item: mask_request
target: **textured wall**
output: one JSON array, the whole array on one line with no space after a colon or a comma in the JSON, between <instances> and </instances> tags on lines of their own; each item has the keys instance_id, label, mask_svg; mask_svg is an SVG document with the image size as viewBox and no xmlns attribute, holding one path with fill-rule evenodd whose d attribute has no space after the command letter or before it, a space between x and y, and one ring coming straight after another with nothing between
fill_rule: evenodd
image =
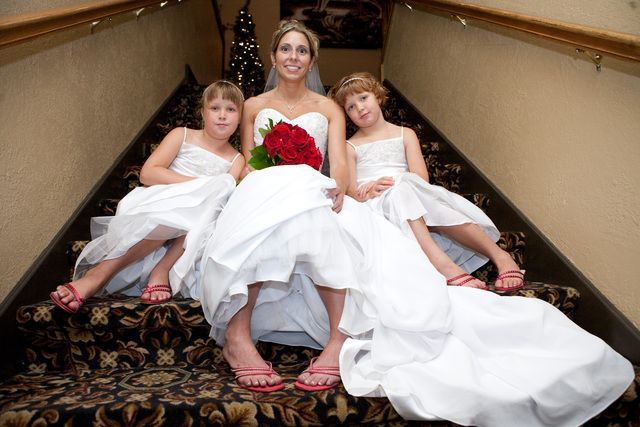
<instances>
[{"instance_id":1,"label":"textured wall","mask_svg":"<svg viewBox=\"0 0 640 427\"><path fill-rule=\"evenodd\" d=\"M640 271L640 168L640 63L618 61L605 56L602 72L598 73L592 63L567 46L475 22L466 28L448 17L396 6L385 60L385 76L447 136L636 326L640 326L640 294L637 289ZM536 12L525 1L511 2L485 0L480 4L501 7L513 6L511 10L547 16L553 19L568 18L566 10L580 12L571 15L571 21L640 34L637 1L576 1L567 6L548 0L536 2ZM608 13L604 17L600 13L605 6Z\"/></svg>"},{"instance_id":2,"label":"textured wall","mask_svg":"<svg viewBox=\"0 0 640 427\"><path fill-rule=\"evenodd\" d=\"M101 24L92 36L87 25L53 34L0 50L0 141L2 148L0 159L0 272L0 299L4 298L49 243L92 188L145 123L183 78L185 64L190 64L200 82L208 82L217 77L221 52L211 4L208 0L188 0L179 5L146 12L136 21L131 14L121 15ZM0 13L10 15L46 8L48 2L40 2L38 9L28 2L3 2ZM77 2L56 1L53 6L66 6Z\"/></svg>"},{"instance_id":3,"label":"textured wall","mask_svg":"<svg viewBox=\"0 0 640 427\"><path fill-rule=\"evenodd\" d=\"M322 80L324 84L333 84L345 75L357 71L368 71L375 75L379 75L381 56L381 50L369 50L337 49L321 48L318 62ZM250 3L249 10L256 26L256 37L260 46L259 51L261 59L267 72L271 66L269 51L272 35L280 19L280 2L276 0L259 0ZM230 45L233 40L233 26L239 10L245 4L245 0L230 0L222 3L221 10L222 22L230 28L226 31L226 42L227 52L225 56L226 63L228 67Z\"/></svg>"}]
</instances>

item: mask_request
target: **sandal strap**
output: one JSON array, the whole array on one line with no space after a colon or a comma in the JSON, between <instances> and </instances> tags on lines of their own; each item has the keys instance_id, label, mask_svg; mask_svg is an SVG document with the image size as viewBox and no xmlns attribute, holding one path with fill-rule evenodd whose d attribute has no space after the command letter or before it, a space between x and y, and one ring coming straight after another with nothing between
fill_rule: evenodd
<instances>
[{"instance_id":1,"label":"sandal strap","mask_svg":"<svg viewBox=\"0 0 640 427\"><path fill-rule=\"evenodd\" d=\"M323 366L317 367L313 365L317 359L317 356L311 359L309 366L303 373L318 374L324 374L339 377L341 376L339 366Z\"/></svg>"},{"instance_id":2,"label":"sandal strap","mask_svg":"<svg viewBox=\"0 0 640 427\"><path fill-rule=\"evenodd\" d=\"M269 362L264 362L269 366L265 368L263 367L249 367L231 368L231 370L234 374L236 379L247 376L256 375L266 375L264 376L278 375L276 371L272 369L272 364Z\"/></svg>"},{"instance_id":3,"label":"sandal strap","mask_svg":"<svg viewBox=\"0 0 640 427\"><path fill-rule=\"evenodd\" d=\"M164 284L155 284L151 285L147 285L143 291L143 295L144 293L159 292L167 292L171 293L173 291L172 290L168 285Z\"/></svg>"},{"instance_id":4,"label":"sandal strap","mask_svg":"<svg viewBox=\"0 0 640 427\"><path fill-rule=\"evenodd\" d=\"M84 299L83 299L75 288L74 286L69 283L62 285L71 292L75 299L78 303L82 304L84 303Z\"/></svg>"},{"instance_id":5,"label":"sandal strap","mask_svg":"<svg viewBox=\"0 0 640 427\"><path fill-rule=\"evenodd\" d=\"M475 277L465 273L451 278L446 281L448 285L455 286L461 286L473 280L478 280ZM453 282L466 277L466 279L460 282L454 283Z\"/></svg>"},{"instance_id":6,"label":"sandal strap","mask_svg":"<svg viewBox=\"0 0 640 427\"><path fill-rule=\"evenodd\" d=\"M501 273L497 276L498 281L499 280L505 278L517 278L524 279L524 273L520 270L509 270Z\"/></svg>"}]
</instances>

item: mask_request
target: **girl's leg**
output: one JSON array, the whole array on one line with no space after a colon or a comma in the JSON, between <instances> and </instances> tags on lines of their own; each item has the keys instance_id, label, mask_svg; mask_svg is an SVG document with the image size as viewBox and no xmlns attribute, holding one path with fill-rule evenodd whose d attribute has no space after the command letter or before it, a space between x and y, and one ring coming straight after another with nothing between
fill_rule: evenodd
<instances>
[{"instance_id":1,"label":"girl's leg","mask_svg":"<svg viewBox=\"0 0 640 427\"><path fill-rule=\"evenodd\" d=\"M246 304L229 321L225 335L225 343L222 352L225 359L232 368L266 368L267 364L259 354L253 342L250 331L251 319L252 314L262 283L256 283L248 287L248 299ZM275 385L282 382L281 376L276 375L250 375L238 379L238 382L246 386L262 387Z\"/></svg>"},{"instance_id":2,"label":"girl's leg","mask_svg":"<svg viewBox=\"0 0 640 427\"><path fill-rule=\"evenodd\" d=\"M467 273L463 269L454 263L436 243L431 236L430 231L421 217L420 219L408 221L410 227L422 249L436 269L446 278L450 279ZM474 279L467 282L462 286L484 289L486 289L486 285L482 280ZM459 282L466 279L454 280L454 284ZM432 226L431 230L435 230Z\"/></svg>"},{"instance_id":3,"label":"girl's leg","mask_svg":"<svg viewBox=\"0 0 640 427\"><path fill-rule=\"evenodd\" d=\"M184 252L183 244L186 236L183 235L173 240L168 250L151 272L149 278L149 285L160 284L164 284L169 285L169 272L175 263ZM143 300L151 302L160 301L165 301L171 298L171 293L163 291L154 291L150 292L142 293L147 295Z\"/></svg>"},{"instance_id":4,"label":"girl's leg","mask_svg":"<svg viewBox=\"0 0 640 427\"><path fill-rule=\"evenodd\" d=\"M329 341L315 363L319 367L334 367L339 366L339 355L342 347L347 336L338 330L338 326L342 315L346 293L346 289L336 289L318 285L317 284L316 288L324 304L328 314L329 319L330 333ZM341 380L334 375L302 373L298 378L298 381L310 386L321 385L329 385L337 383Z\"/></svg>"},{"instance_id":5,"label":"girl's leg","mask_svg":"<svg viewBox=\"0 0 640 427\"><path fill-rule=\"evenodd\" d=\"M162 245L165 242L161 240L152 240L144 239L132 247L123 255L117 258L105 260L88 270L86 274L81 278L72 282L71 283L83 299L89 298L99 291L118 272L133 262L138 260L149 254ZM73 310L77 308L79 304L71 292L63 286L58 286L56 290L61 301Z\"/></svg>"},{"instance_id":6,"label":"girl's leg","mask_svg":"<svg viewBox=\"0 0 640 427\"><path fill-rule=\"evenodd\" d=\"M500 273L513 270L519 270L519 267L508 253L502 249L488 237L488 235L476 224L469 224L441 227L431 227L432 231L445 234L457 242L471 249L488 257L494 264ZM521 279L517 278L507 278L495 282L499 287L507 289L513 287L518 287L521 283Z\"/></svg>"}]
</instances>

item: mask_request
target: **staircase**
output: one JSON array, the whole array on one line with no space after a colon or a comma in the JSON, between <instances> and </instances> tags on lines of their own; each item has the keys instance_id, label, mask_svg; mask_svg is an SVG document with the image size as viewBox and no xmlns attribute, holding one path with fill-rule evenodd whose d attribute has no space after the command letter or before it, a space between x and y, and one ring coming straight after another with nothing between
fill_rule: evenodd
<instances>
[{"instance_id":1,"label":"staircase","mask_svg":"<svg viewBox=\"0 0 640 427\"><path fill-rule=\"evenodd\" d=\"M342 386L314 394L293 388L293 380L307 365L316 350L258 342L259 351L283 376L287 385L281 392L255 393L237 386L220 350L208 335L209 329L198 301L177 298L166 304L154 306L139 304L139 299L118 295L90 299L76 315L71 316L48 301L22 306L16 312L17 338L11 345L20 355L16 368L19 372L0 383L0 425L41 425L45 426L122 425L190 426L195 425L288 425L314 426L335 425L391 425L452 426L449 422L404 422L385 398L356 398L347 394ZM394 113L388 120L414 129L420 139L432 182L459 193L488 213L500 229L515 223L499 208L505 205L472 177L473 171L460 161L460 156L393 90L387 111ZM113 214L120 198L138 184L140 165L167 132L177 126L200 127L192 113L203 88L188 80L143 133L105 184L85 217ZM534 277L539 259L528 256L528 234L520 229L508 229L501 234L500 243L522 267L534 272L524 288L511 293L546 300L571 317L575 315L581 293L572 286L547 284L544 276ZM636 369L636 380L633 387L603 413L589 422L589 426L640 425L640 370ZM89 230L85 220L80 220L71 234L79 238L66 243L67 265L57 267L70 276L75 260L87 241ZM482 280L495 280L496 272L491 265L474 273Z\"/></svg>"}]
</instances>

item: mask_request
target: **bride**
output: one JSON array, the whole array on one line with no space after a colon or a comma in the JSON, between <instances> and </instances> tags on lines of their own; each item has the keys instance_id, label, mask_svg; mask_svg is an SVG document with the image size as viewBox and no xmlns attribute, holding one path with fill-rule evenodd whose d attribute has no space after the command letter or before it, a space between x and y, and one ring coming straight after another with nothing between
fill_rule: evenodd
<instances>
[{"instance_id":1,"label":"bride","mask_svg":"<svg viewBox=\"0 0 640 427\"><path fill-rule=\"evenodd\" d=\"M265 392L283 389L282 379L258 353L253 342L259 340L323 348L321 355L296 379L295 386L304 390L330 389L341 381L352 396L385 396L405 419L446 419L460 424L494 426L533 425L577 426L597 414L619 396L634 378L631 364L598 338L586 333L549 304L535 299L501 296L472 288L446 287L445 280L428 261L417 244L368 207L344 196L348 181L344 114L334 103L308 88L320 85L317 76L318 39L297 21L282 21L273 36L271 57L277 82L272 90L246 101L242 123L243 155L263 140L260 130L270 121L286 121L306 129L322 153L328 152L331 179L305 165L281 166L250 172L237 188L219 218L214 236L208 242L203 260L201 303L213 335L242 388Z\"/></svg>"}]
</instances>

